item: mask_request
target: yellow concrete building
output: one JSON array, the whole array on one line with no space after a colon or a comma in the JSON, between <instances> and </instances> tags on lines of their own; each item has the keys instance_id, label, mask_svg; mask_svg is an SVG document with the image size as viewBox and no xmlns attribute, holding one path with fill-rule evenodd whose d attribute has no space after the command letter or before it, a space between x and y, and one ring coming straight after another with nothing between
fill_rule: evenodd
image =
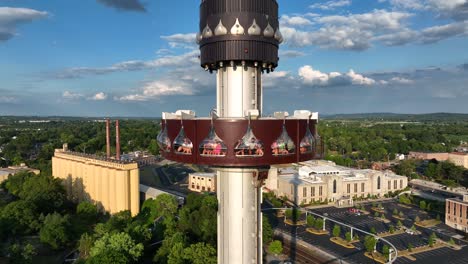
<instances>
[{"instance_id":1,"label":"yellow concrete building","mask_svg":"<svg viewBox=\"0 0 468 264\"><path fill-rule=\"evenodd\" d=\"M121 211L128 210L134 215L139 214L139 173L138 164L133 162L123 162L80 153L70 152L65 149L57 149L52 160L52 170L53 176L64 180L67 192L71 197L77 201L81 201L85 200L95 202L100 210L113 214Z\"/></svg>"}]
</instances>

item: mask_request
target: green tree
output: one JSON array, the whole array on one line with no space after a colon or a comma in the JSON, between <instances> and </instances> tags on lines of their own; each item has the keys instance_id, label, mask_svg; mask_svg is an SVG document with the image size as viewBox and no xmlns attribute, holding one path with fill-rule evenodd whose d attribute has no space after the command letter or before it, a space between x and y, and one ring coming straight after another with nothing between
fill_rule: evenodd
<instances>
[{"instance_id":1,"label":"green tree","mask_svg":"<svg viewBox=\"0 0 468 264\"><path fill-rule=\"evenodd\" d=\"M402 218L404 217L404 214L401 210L399 213L399 217Z\"/></svg>"},{"instance_id":2,"label":"green tree","mask_svg":"<svg viewBox=\"0 0 468 264\"><path fill-rule=\"evenodd\" d=\"M306 220L307 222L307 226L309 227L313 227L315 223L315 219L314 216L310 215L308 215Z\"/></svg>"},{"instance_id":3,"label":"green tree","mask_svg":"<svg viewBox=\"0 0 468 264\"><path fill-rule=\"evenodd\" d=\"M435 233L433 232L429 237L428 241L428 245L431 247L433 247L436 241L437 237Z\"/></svg>"},{"instance_id":4,"label":"green tree","mask_svg":"<svg viewBox=\"0 0 468 264\"><path fill-rule=\"evenodd\" d=\"M269 219L264 215L262 217L262 228L263 226L262 233L262 237L263 243L267 244L272 241L273 237L273 230L270 223Z\"/></svg>"},{"instance_id":5,"label":"green tree","mask_svg":"<svg viewBox=\"0 0 468 264\"><path fill-rule=\"evenodd\" d=\"M339 237L341 233L341 227L338 225L334 225L334 227L332 233L334 237Z\"/></svg>"},{"instance_id":6,"label":"green tree","mask_svg":"<svg viewBox=\"0 0 468 264\"><path fill-rule=\"evenodd\" d=\"M78 250L80 253L80 258L85 259L86 259L90 256L90 252L93 246L94 242L94 240L92 236L87 233L84 233L81 237L78 243Z\"/></svg>"},{"instance_id":7,"label":"green tree","mask_svg":"<svg viewBox=\"0 0 468 264\"><path fill-rule=\"evenodd\" d=\"M101 238L96 241L94 245L91 249L90 254L93 258L100 255L117 256L124 256L125 259L131 262L137 262L143 253L143 244L140 243L138 244L131 238L129 234L122 232L120 233L106 234Z\"/></svg>"},{"instance_id":8,"label":"green tree","mask_svg":"<svg viewBox=\"0 0 468 264\"><path fill-rule=\"evenodd\" d=\"M399 213L397 209L395 208L393 211L393 215L398 215L398 213Z\"/></svg>"},{"instance_id":9,"label":"green tree","mask_svg":"<svg viewBox=\"0 0 468 264\"><path fill-rule=\"evenodd\" d=\"M168 256L168 260L167 263L170 264L184 264L184 243L182 243L178 242L180 243L175 243L172 247Z\"/></svg>"},{"instance_id":10,"label":"green tree","mask_svg":"<svg viewBox=\"0 0 468 264\"><path fill-rule=\"evenodd\" d=\"M408 251L411 252L412 252L414 247L410 242L408 245Z\"/></svg>"},{"instance_id":11,"label":"green tree","mask_svg":"<svg viewBox=\"0 0 468 264\"><path fill-rule=\"evenodd\" d=\"M388 245L384 245L382 249L382 252L388 262L389 259L390 251L390 249Z\"/></svg>"},{"instance_id":12,"label":"green tree","mask_svg":"<svg viewBox=\"0 0 468 264\"><path fill-rule=\"evenodd\" d=\"M92 203L85 201L83 201L78 204L76 212L77 216L81 218L86 220L88 222L93 222L97 220L98 214L97 206Z\"/></svg>"},{"instance_id":13,"label":"green tree","mask_svg":"<svg viewBox=\"0 0 468 264\"><path fill-rule=\"evenodd\" d=\"M12 194L16 196L19 196L19 194L22 190L24 183L30 178L34 176L32 173L26 172L20 172L14 175L10 175L7 180L4 184L6 189Z\"/></svg>"},{"instance_id":14,"label":"green tree","mask_svg":"<svg viewBox=\"0 0 468 264\"><path fill-rule=\"evenodd\" d=\"M371 226L370 231L372 234L377 234L377 232L375 228L376 227L372 227Z\"/></svg>"},{"instance_id":15,"label":"green tree","mask_svg":"<svg viewBox=\"0 0 468 264\"><path fill-rule=\"evenodd\" d=\"M217 262L217 254L216 249L212 246L208 244L202 243L198 243L190 245L190 247L184 249L184 259L190 261L190 263L197 264L216 264Z\"/></svg>"},{"instance_id":16,"label":"green tree","mask_svg":"<svg viewBox=\"0 0 468 264\"><path fill-rule=\"evenodd\" d=\"M55 250L62 248L70 241L69 231L70 227L70 217L67 215L63 216L57 213L49 214L45 217L44 222L39 234L41 242L48 244Z\"/></svg>"},{"instance_id":17,"label":"green tree","mask_svg":"<svg viewBox=\"0 0 468 264\"><path fill-rule=\"evenodd\" d=\"M419 204L419 206L421 210L425 210L426 208L426 202L423 200L421 200Z\"/></svg>"},{"instance_id":18,"label":"green tree","mask_svg":"<svg viewBox=\"0 0 468 264\"><path fill-rule=\"evenodd\" d=\"M33 245L32 245L28 243L26 245L22 246L21 244L15 243L10 247L8 251L9 257L9 263L12 264L26 264L33 263L33 259L37 254L36 250Z\"/></svg>"},{"instance_id":19,"label":"green tree","mask_svg":"<svg viewBox=\"0 0 468 264\"><path fill-rule=\"evenodd\" d=\"M451 239L448 241L449 244L453 246L454 244L455 246L455 240L454 242L453 238L449 238Z\"/></svg>"},{"instance_id":20,"label":"green tree","mask_svg":"<svg viewBox=\"0 0 468 264\"><path fill-rule=\"evenodd\" d=\"M62 211L66 197L65 192L60 180L53 178L49 176L44 176L40 175L40 176L31 177L24 182L22 189L19 194L20 198L35 205L38 211L45 214L54 212L55 211Z\"/></svg>"},{"instance_id":21,"label":"green tree","mask_svg":"<svg viewBox=\"0 0 468 264\"><path fill-rule=\"evenodd\" d=\"M345 235L346 241L351 242L353 238L352 239L351 232L346 232Z\"/></svg>"},{"instance_id":22,"label":"green tree","mask_svg":"<svg viewBox=\"0 0 468 264\"><path fill-rule=\"evenodd\" d=\"M270 253L275 254L273 255L278 255L282 253L283 251L283 249L281 241L277 240L275 240L271 242L268 248Z\"/></svg>"},{"instance_id":23,"label":"green tree","mask_svg":"<svg viewBox=\"0 0 468 264\"><path fill-rule=\"evenodd\" d=\"M401 221L399 220L398 219L397 226L399 228L401 228L403 225Z\"/></svg>"},{"instance_id":24,"label":"green tree","mask_svg":"<svg viewBox=\"0 0 468 264\"><path fill-rule=\"evenodd\" d=\"M324 221L323 220L322 218L317 218L315 222L315 226L314 224L315 229L320 230L322 230Z\"/></svg>"},{"instance_id":25,"label":"green tree","mask_svg":"<svg viewBox=\"0 0 468 264\"><path fill-rule=\"evenodd\" d=\"M364 245L366 249L367 252L372 253L374 250L377 242L374 236L369 236L369 235L365 237L364 241Z\"/></svg>"},{"instance_id":26,"label":"green tree","mask_svg":"<svg viewBox=\"0 0 468 264\"><path fill-rule=\"evenodd\" d=\"M416 216L414 220L416 222L414 223L419 223L421 220L419 216Z\"/></svg>"},{"instance_id":27,"label":"green tree","mask_svg":"<svg viewBox=\"0 0 468 264\"><path fill-rule=\"evenodd\" d=\"M3 228L4 226L6 234L10 233L14 235L21 234L29 234L39 229L40 225L38 218L35 212L36 210L35 206L27 201L19 200L10 203L3 208L0 212L0 217Z\"/></svg>"},{"instance_id":28,"label":"green tree","mask_svg":"<svg viewBox=\"0 0 468 264\"><path fill-rule=\"evenodd\" d=\"M395 231L395 227L392 225L390 225L389 230L389 231L392 235Z\"/></svg>"}]
</instances>

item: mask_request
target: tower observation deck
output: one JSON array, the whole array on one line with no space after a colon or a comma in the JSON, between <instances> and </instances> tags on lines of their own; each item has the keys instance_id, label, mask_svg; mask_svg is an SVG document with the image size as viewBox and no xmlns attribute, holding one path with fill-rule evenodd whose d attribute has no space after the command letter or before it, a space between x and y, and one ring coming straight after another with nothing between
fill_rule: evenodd
<instances>
[{"instance_id":1,"label":"tower observation deck","mask_svg":"<svg viewBox=\"0 0 468 264\"><path fill-rule=\"evenodd\" d=\"M269 167L273 164L285 164L321 158L323 154L323 145L316 128L319 114L308 111L296 111L291 117L285 112L277 113L272 117L262 117L263 99L262 74L267 74L275 70L279 61L278 54L279 46L283 39L279 28L278 11L278 3L274 0L202 0L200 6L200 20L197 41L200 47L200 63L202 68L212 73L216 72L217 84L216 90L217 108L210 118L197 118L192 111L179 111L175 113L163 113L162 129L157 138L163 156L170 160L184 163L210 165L217 171L218 224L218 263L230 264L247 263L262 263L262 218L261 209L263 181L267 178Z\"/></svg>"}]
</instances>

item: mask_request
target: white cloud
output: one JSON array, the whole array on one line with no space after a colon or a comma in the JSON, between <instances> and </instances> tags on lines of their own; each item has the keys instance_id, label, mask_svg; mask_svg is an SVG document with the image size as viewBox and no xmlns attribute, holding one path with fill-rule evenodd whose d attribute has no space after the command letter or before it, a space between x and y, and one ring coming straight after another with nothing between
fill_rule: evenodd
<instances>
[{"instance_id":1,"label":"white cloud","mask_svg":"<svg viewBox=\"0 0 468 264\"><path fill-rule=\"evenodd\" d=\"M16 35L16 29L18 25L34 21L35 20L47 17L48 13L43 11L38 11L33 9L23 8L0 7L0 42L9 40Z\"/></svg>"},{"instance_id":2,"label":"white cloud","mask_svg":"<svg viewBox=\"0 0 468 264\"><path fill-rule=\"evenodd\" d=\"M351 0L333 0L323 3L318 3L308 6L313 9L332 10L341 7L343 7L351 5Z\"/></svg>"},{"instance_id":3,"label":"white cloud","mask_svg":"<svg viewBox=\"0 0 468 264\"><path fill-rule=\"evenodd\" d=\"M301 57L307 55L303 52L294 50L280 50L279 53L280 58L292 58Z\"/></svg>"},{"instance_id":4,"label":"white cloud","mask_svg":"<svg viewBox=\"0 0 468 264\"><path fill-rule=\"evenodd\" d=\"M282 15L280 19L280 24L283 26L305 26L312 25L312 21L304 17L300 16L294 16Z\"/></svg>"},{"instance_id":5,"label":"white cloud","mask_svg":"<svg viewBox=\"0 0 468 264\"><path fill-rule=\"evenodd\" d=\"M191 49L195 47L196 43L196 33L192 33L182 34L178 33L180 34L175 34L167 36L161 36L162 39L166 40L169 44L171 48L184 48Z\"/></svg>"},{"instance_id":6,"label":"white cloud","mask_svg":"<svg viewBox=\"0 0 468 264\"><path fill-rule=\"evenodd\" d=\"M346 75L350 79L352 84L357 85L371 85L375 84L375 80L372 79L364 76L360 74L355 73L354 70L351 69Z\"/></svg>"},{"instance_id":7,"label":"white cloud","mask_svg":"<svg viewBox=\"0 0 468 264\"><path fill-rule=\"evenodd\" d=\"M451 37L462 36L468 36L468 21L464 21L462 22L456 22L449 24L437 26L430 27L422 30L420 39L419 40L423 43L432 43L440 41Z\"/></svg>"},{"instance_id":8,"label":"white cloud","mask_svg":"<svg viewBox=\"0 0 468 264\"><path fill-rule=\"evenodd\" d=\"M394 77L389 80L393 83L404 84L410 84L414 83L414 81L403 77Z\"/></svg>"},{"instance_id":9,"label":"white cloud","mask_svg":"<svg viewBox=\"0 0 468 264\"><path fill-rule=\"evenodd\" d=\"M71 92L69 91L64 91L62 95L63 98L67 100L77 100L83 98L84 96L83 94Z\"/></svg>"},{"instance_id":10,"label":"white cloud","mask_svg":"<svg viewBox=\"0 0 468 264\"><path fill-rule=\"evenodd\" d=\"M102 92L100 92L96 94L89 98L89 100L100 101L106 100L108 97L108 95Z\"/></svg>"},{"instance_id":11,"label":"white cloud","mask_svg":"<svg viewBox=\"0 0 468 264\"><path fill-rule=\"evenodd\" d=\"M324 73L318 70L313 69L310 65L305 65L298 70L298 74L304 84L308 85L317 86L326 86L349 85L356 85L367 86L372 85L376 83L373 79L369 78L357 73L351 69L348 73L344 74L337 72Z\"/></svg>"},{"instance_id":12,"label":"white cloud","mask_svg":"<svg viewBox=\"0 0 468 264\"><path fill-rule=\"evenodd\" d=\"M158 68L177 67L181 67L189 65L195 65L200 62L198 58L199 52L198 50L194 50L178 55L166 55L156 59L148 61L141 61L137 60L120 62L108 67L97 68L83 67L67 69L53 74L53 77L59 79L65 79L80 78L89 75L101 75L119 72L125 72L146 70Z\"/></svg>"},{"instance_id":13,"label":"white cloud","mask_svg":"<svg viewBox=\"0 0 468 264\"><path fill-rule=\"evenodd\" d=\"M414 9L418 10L423 9L425 8L425 4L423 0L390 0L390 4L396 7L404 9Z\"/></svg>"},{"instance_id":14,"label":"white cloud","mask_svg":"<svg viewBox=\"0 0 468 264\"><path fill-rule=\"evenodd\" d=\"M194 95L196 91L190 86L187 82L179 80L155 80L157 81L148 82L141 88L139 93L127 95L115 99L122 101L144 101L155 100L159 99L164 96L181 95Z\"/></svg>"},{"instance_id":15,"label":"white cloud","mask_svg":"<svg viewBox=\"0 0 468 264\"><path fill-rule=\"evenodd\" d=\"M315 22L321 25L320 29L313 31L300 30L293 27L283 27L282 32L284 36L286 44L293 47L316 46L326 49L351 50L365 50L371 47L373 41L378 35L387 34L400 31L406 28L405 21L412 16L410 13L402 12L391 12L384 10L375 10L369 13L359 14L353 14L345 16L335 15L315 18Z\"/></svg>"}]
</instances>

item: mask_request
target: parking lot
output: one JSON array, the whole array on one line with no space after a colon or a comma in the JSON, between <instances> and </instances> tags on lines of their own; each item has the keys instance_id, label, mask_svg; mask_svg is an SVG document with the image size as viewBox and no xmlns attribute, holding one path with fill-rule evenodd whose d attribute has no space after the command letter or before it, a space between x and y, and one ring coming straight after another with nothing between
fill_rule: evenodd
<instances>
[{"instance_id":1,"label":"parking lot","mask_svg":"<svg viewBox=\"0 0 468 264\"><path fill-rule=\"evenodd\" d=\"M374 213L371 203L364 204L365 210L371 213L369 215L353 213L347 208L326 207L308 210L321 215L333 219L369 232L371 229L375 229L377 234L387 232L391 226L396 227L399 220L392 216L394 208L404 214L402 225L409 229L414 223L414 219L418 217L423 220L435 218L435 215L431 215L413 206L402 206L394 201L383 201L377 203L382 205L388 224L374 217ZM286 225L279 219L275 227L280 230L323 250L335 256L339 259L351 263L375 263L374 261L364 256L365 249L362 242L354 243L357 249L348 249L340 246L330 241L330 235L315 235L305 231L305 227L301 226L297 227ZM434 232L440 238L447 241L457 233L443 224L438 225L430 228L416 227L418 232L414 234L403 233L386 236L385 239L394 245L399 251L403 250L407 250L410 244L415 248L421 247L427 245L429 236ZM463 247L461 250L455 250L445 247L411 255L417 259L414 261L404 257L399 257L395 263L439 263L443 262L448 263L468 263L468 247L466 242L454 239L457 244ZM331 232L335 223L326 220L326 229ZM342 235L346 232L348 228L343 227L342 231ZM366 235L357 233L361 239ZM383 246L379 243L378 248Z\"/></svg>"}]
</instances>

